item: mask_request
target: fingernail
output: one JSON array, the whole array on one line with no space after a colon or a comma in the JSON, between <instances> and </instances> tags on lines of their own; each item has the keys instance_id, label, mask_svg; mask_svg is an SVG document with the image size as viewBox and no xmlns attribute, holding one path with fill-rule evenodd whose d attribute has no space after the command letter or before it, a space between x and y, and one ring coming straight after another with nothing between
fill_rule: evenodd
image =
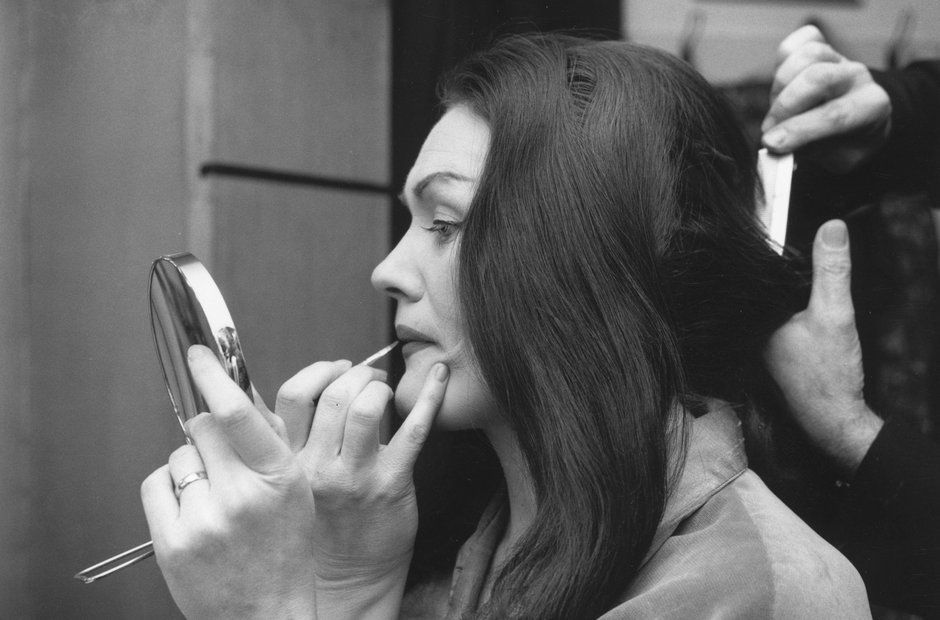
<instances>
[{"instance_id":1,"label":"fingernail","mask_svg":"<svg viewBox=\"0 0 940 620\"><path fill-rule=\"evenodd\" d=\"M785 129L777 127L766 133L763 138L764 144L771 148L780 149L785 147L786 143L787 133Z\"/></svg>"},{"instance_id":2,"label":"fingernail","mask_svg":"<svg viewBox=\"0 0 940 620\"><path fill-rule=\"evenodd\" d=\"M449 369L446 365L438 362L433 370L435 379L440 382L444 382L447 378L449 374Z\"/></svg>"},{"instance_id":3,"label":"fingernail","mask_svg":"<svg viewBox=\"0 0 940 620\"><path fill-rule=\"evenodd\" d=\"M842 249L848 244L848 236L846 227L844 223L840 221L832 221L825 224L822 230L822 241L825 246L831 249Z\"/></svg>"},{"instance_id":4,"label":"fingernail","mask_svg":"<svg viewBox=\"0 0 940 620\"><path fill-rule=\"evenodd\" d=\"M768 116L763 121L761 125L761 132L765 132L775 124L775 120Z\"/></svg>"}]
</instances>

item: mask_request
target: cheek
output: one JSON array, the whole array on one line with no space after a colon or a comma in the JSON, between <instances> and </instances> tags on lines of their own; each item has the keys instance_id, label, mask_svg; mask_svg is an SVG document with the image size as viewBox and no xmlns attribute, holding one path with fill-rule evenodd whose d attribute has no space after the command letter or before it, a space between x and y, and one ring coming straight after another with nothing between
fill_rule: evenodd
<instances>
[{"instance_id":1,"label":"cheek","mask_svg":"<svg viewBox=\"0 0 940 620\"><path fill-rule=\"evenodd\" d=\"M474 428L484 428L496 417L497 407L495 401L486 387L470 369L463 367L452 368L444 400L435 420L435 427L444 430L464 430ZM430 368L430 364L425 368L423 364L419 367L408 366L395 391L395 400L396 408L400 416L406 417L416 403L425 379Z\"/></svg>"}]
</instances>

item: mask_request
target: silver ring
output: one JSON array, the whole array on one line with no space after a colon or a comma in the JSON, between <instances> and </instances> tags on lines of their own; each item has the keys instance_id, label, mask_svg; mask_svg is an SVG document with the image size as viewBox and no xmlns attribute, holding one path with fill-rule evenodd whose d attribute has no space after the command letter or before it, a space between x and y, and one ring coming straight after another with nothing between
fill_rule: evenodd
<instances>
[{"instance_id":1,"label":"silver ring","mask_svg":"<svg viewBox=\"0 0 940 620\"><path fill-rule=\"evenodd\" d=\"M206 471L201 470L199 471L193 472L179 479L176 485L175 494L178 500L183 490L190 484L199 480L207 480L208 478Z\"/></svg>"}]
</instances>

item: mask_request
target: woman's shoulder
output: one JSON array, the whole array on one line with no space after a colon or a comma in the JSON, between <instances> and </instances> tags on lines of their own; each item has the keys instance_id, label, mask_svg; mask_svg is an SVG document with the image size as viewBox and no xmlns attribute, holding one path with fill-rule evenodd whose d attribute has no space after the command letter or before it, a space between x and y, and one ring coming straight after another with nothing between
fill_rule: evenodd
<instances>
[{"instance_id":1,"label":"woman's shoulder","mask_svg":"<svg viewBox=\"0 0 940 620\"><path fill-rule=\"evenodd\" d=\"M859 574L844 556L818 535L770 492L756 474L748 470L725 486L686 519L647 561L625 595L623 603L604 616L606 620L623 617L692 618L871 618L866 592Z\"/></svg>"}]
</instances>

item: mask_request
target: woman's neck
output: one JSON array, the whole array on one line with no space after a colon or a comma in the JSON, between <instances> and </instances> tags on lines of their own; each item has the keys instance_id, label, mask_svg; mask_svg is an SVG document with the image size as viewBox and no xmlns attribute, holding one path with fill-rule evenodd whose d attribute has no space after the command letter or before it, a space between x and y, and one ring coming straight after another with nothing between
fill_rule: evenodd
<instances>
[{"instance_id":1,"label":"woman's neck","mask_svg":"<svg viewBox=\"0 0 940 620\"><path fill-rule=\"evenodd\" d=\"M493 558L493 566L498 566L508 555L514 545L534 520L536 512L535 490L529 474L527 465L518 444L515 433L502 423L484 430L500 462L506 485L510 513L506 530Z\"/></svg>"}]
</instances>

